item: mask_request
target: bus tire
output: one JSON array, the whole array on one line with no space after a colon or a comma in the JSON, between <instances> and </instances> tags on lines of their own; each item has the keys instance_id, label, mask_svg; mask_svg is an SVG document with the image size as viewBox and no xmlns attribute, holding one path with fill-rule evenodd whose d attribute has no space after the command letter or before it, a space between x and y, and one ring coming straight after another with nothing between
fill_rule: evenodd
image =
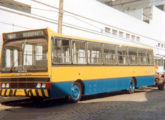
<instances>
[{"instance_id":1,"label":"bus tire","mask_svg":"<svg viewBox=\"0 0 165 120\"><path fill-rule=\"evenodd\" d=\"M80 82L75 82L72 87L71 90L71 92L70 101L74 103L78 102L81 98L82 96L82 91L83 93L82 88L82 86Z\"/></svg>"},{"instance_id":2,"label":"bus tire","mask_svg":"<svg viewBox=\"0 0 165 120\"><path fill-rule=\"evenodd\" d=\"M128 90L128 93L131 94L135 92L136 83L134 79L133 78L130 82Z\"/></svg>"}]
</instances>

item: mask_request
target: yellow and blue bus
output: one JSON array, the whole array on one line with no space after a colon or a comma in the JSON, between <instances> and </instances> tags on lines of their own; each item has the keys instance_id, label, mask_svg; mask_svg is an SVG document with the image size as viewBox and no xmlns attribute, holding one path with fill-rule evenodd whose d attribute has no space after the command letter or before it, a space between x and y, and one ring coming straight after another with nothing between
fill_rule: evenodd
<instances>
[{"instance_id":1,"label":"yellow and blue bus","mask_svg":"<svg viewBox=\"0 0 165 120\"><path fill-rule=\"evenodd\" d=\"M8 33L3 33L3 41L1 53L1 61L0 88L0 96L8 97L15 96L46 98L51 98L68 97L75 102L81 99L82 96L103 93L115 91L126 90L130 93L134 93L135 89L144 86L150 86L155 84L155 78L154 80L155 71L153 59L153 49L145 47L140 47L128 45L124 45L116 44L112 42L97 40L83 38L70 36L59 34L54 32L48 28L43 29L39 29L33 30Z\"/></svg>"}]
</instances>

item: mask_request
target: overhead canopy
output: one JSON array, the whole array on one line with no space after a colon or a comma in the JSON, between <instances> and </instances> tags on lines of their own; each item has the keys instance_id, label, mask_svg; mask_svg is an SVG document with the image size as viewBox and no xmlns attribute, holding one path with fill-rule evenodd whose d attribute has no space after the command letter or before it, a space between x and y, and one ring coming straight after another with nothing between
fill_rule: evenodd
<instances>
[{"instance_id":1,"label":"overhead canopy","mask_svg":"<svg viewBox=\"0 0 165 120\"><path fill-rule=\"evenodd\" d=\"M143 8L150 7L154 5L155 6L163 5L165 4L165 0L98 0L109 5L118 9L123 10L127 10Z\"/></svg>"}]
</instances>

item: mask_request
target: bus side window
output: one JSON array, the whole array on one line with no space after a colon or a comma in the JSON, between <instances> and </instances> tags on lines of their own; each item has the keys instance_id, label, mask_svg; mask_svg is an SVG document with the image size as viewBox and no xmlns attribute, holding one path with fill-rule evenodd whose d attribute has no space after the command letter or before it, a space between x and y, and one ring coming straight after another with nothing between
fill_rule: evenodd
<instances>
[{"instance_id":1,"label":"bus side window","mask_svg":"<svg viewBox=\"0 0 165 120\"><path fill-rule=\"evenodd\" d=\"M114 45L110 45L104 44L103 59L104 57L104 64L108 64L115 65L116 63L116 46Z\"/></svg>"},{"instance_id":2,"label":"bus side window","mask_svg":"<svg viewBox=\"0 0 165 120\"><path fill-rule=\"evenodd\" d=\"M148 64L149 65L153 65L153 51L152 50L148 50L147 54Z\"/></svg>"},{"instance_id":3,"label":"bus side window","mask_svg":"<svg viewBox=\"0 0 165 120\"><path fill-rule=\"evenodd\" d=\"M147 60L146 53L146 49L138 49L138 64L141 65L147 65Z\"/></svg>"},{"instance_id":4,"label":"bus side window","mask_svg":"<svg viewBox=\"0 0 165 120\"><path fill-rule=\"evenodd\" d=\"M66 39L59 38L52 40L52 60L53 64L69 64L71 63L71 59L70 46L70 40Z\"/></svg>"},{"instance_id":5,"label":"bus side window","mask_svg":"<svg viewBox=\"0 0 165 120\"><path fill-rule=\"evenodd\" d=\"M123 46L118 46L117 49L118 47L117 51L118 61L119 66L120 64L123 65L127 65L128 64L127 53L127 47Z\"/></svg>"},{"instance_id":6,"label":"bus side window","mask_svg":"<svg viewBox=\"0 0 165 120\"><path fill-rule=\"evenodd\" d=\"M85 50L86 46L85 48L86 44L86 42L84 41L72 41L72 60L73 64L86 64L87 63L86 58L86 48Z\"/></svg>"},{"instance_id":7,"label":"bus side window","mask_svg":"<svg viewBox=\"0 0 165 120\"><path fill-rule=\"evenodd\" d=\"M137 63L137 49L135 48L129 48L128 52L129 60L129 64L132 65L136 65Z\"/></svg>"},{"instance_id":8,"label":"bus side window","mask_svg":"<svg viewBox=\"0 0 165 120\"><path fill-rule=\"evenodd\" d=\"M98 43L90 43L89 41L88 46L88 63L91 64L102 64L102 44Z\"/></svg>"}]
</instances>

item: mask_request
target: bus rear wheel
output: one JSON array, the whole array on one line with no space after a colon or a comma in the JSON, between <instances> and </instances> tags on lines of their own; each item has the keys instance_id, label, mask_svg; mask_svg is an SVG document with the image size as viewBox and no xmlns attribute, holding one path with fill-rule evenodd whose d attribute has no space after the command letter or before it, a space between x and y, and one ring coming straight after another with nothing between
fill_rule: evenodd
<instances>
[{"instance_id":1,"label":"bus rear wheel","mask_svg":"<svg viewBox=\"0 0 165 120\"><path fill-rule=\"evenodd\" d=\"M70 98L71 102L75 103L76 102L77 102L81 99L82 95L82 88L81 83L77 82L75 82L72 87L71 90L71 94Z\"/></svg>"},{"instance_id":2,"label":"bus rear wheel","mask_svg":"<svg viewBox=\"0 0 165 120\"><path fill-rule=\"evenodd\" d=\"M135 80L132 79L129 86L128 91L129 94L131 94L135 92L135 86L136 88Z\"/></svg>"}]
</instances>

